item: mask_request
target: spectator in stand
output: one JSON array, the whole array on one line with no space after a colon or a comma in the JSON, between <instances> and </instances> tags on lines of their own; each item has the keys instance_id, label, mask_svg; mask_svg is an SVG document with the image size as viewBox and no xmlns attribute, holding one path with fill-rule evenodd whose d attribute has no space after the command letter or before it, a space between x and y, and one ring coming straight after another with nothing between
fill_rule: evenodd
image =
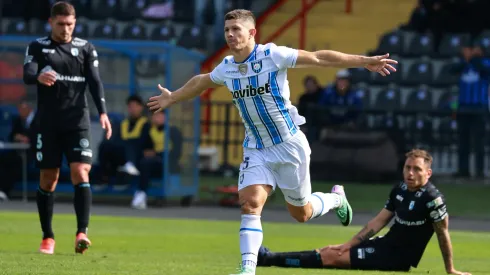
<instances>
[{"instance_id":1,"label":"spectator in stand","mask_svg":"<svg viewBox=\"0 0 490 275\"><path fill-rule=\"evenodd\" d=\"M315 108L310 108L313 106L317 106L322 95L324 90L319 83L316 77L309 75L303 79L305 91L299 98L298 109L299 114L300 114L306 118L306 124L301 127L306 134L309 141L312 142L318 138L317 123L316 124Z\"/></svg>"},{"instance_id":2,"label":"spectator in stand","mask_svg":"<svg viewBox=\"0 0 490 275\"><path fill-rule=\"evenodd\" d=\"M141 171L138 190L135 194L132 201L131 206L136 209L147 209L147 193L150 183L152 177L162 178L164 173L163 168L165 151L168 151L169 171L172 174L178 173L180 160L182 153L183 137L181 132L177 127L170 125L169 128L169 137L166 136L165 123L166 123L165 112L159 112L152 114L151 127L148 132L145 133L143 138L144 146L143 157L140 163ZM168 137L168 144L166 144L166 140Z\"/></svg>"},{"instance_id":3,"label":"spectator in stand","mask_svg":"<svg viewBox=\"0 0 490 275\"><path fill-rule=\"evenodd\" d=\"M461 74L459 89L458 112L457 119L458 123L459 141L458 160L459 158L459 170L457 176L465 177L469 177L469 158L471 150L475 153L476 163L476 173L478 178L483 178L484 174L484 140L486 117L488 113L489 105L489 91L490 65L489 60L483 58L482 50L478 47L473 48L465 46L462 50L462 55L461 62L454 65L453 72Z\"/></svg>"},{"instance_id":4,"label":"spectator in stand","mask_svg":"<svg viewBox=\"0 0 490 275\"><path fill-rule=\"evenodd\" d=\"M358 121L359 115L362 108L362 102L358 95L352 88L350 82L350 74L348 70L341 70L337 72L335 83L328 86L322 95L319 102L321 106L325 106L328 107L329 115L329 126L336 128L355 128Z\"/></svg>"},{"instance_id":5,"label":"spectator in stand","mask_svg":"<svg viewBox=\"0 0 490 275\"><path fill-rule=\"evenodd\" d=\"M143 153L143 138L145 133L149 131L150 124L147 117L143 114L144 108L144 104L142 98L137 95L132 95L127 99L128 117L121 122L119 126L115 125L114 135L108 140L103 140L99 147L99 161L101 169L100 184L94 187L98 189L104 188L109 181L110 176L115 174L116 171L132 176L138 176L140 173L138 167L139 161ZM125 189L129 185L120 183L113 188L119 189Z\"/></svg>"},{"instance_id":6,"label":"spectator in stand","mask_svg":"<svg viewBox=\"0 0 490 275\"><path fill-rule=\"evenodd\" d=\"M19 151L15 150L4 152L0 153L0 175L2 175L2 179L0 182L0 201L7 200L10 192L16 182L21 180L22 174L22 159ZM29 144L33 149L32 145L35 140L35 125L34 121L35 117L35 112L31 106L26 102L22 102L17 105L17 109L19 114L13 121L12 128L9 138L9 142ZM34 150L28 150L28 163L34 161Z\"/></svg>"}]
</instances>

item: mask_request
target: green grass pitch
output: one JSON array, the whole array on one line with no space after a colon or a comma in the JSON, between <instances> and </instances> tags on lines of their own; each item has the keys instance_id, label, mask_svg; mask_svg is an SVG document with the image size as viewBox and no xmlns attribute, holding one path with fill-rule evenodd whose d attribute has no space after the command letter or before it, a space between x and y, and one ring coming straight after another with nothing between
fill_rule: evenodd
<instances>
[{"instance_id":1,"label":"green grass pitch","mask_svg":"<svg viewBox=\"0 0 490 275\"><path fill-rule=\"evenodd\" d=\"M53 224L57 242L55 255L40 255L37 251L41 236L37 213L0 212L0 274L57 274L128 274L217 275L227 275L234 272L240 260L238 244L238 233L239 221L227 222L196 220L176 220L97 216L92 217L89 235L94 244L85 255L74 255L74 235L75 215L55 215ZM323 226L304 224L282 224L268 223L264 221L263 226L265 234L264 243L275 251L312 249L322 245L341 243L347 240L361 228L357 227ZM490 234L453 231L451 235L453 240L455 264L458 269L476 274L490 274ZM433 237L418 269L411 270L411 274L445 274L442 259L437 244L437 239ZM259 268L256 275L315 274L391 274L389 273L335 270Z\"/></svg>"}]
</instances>

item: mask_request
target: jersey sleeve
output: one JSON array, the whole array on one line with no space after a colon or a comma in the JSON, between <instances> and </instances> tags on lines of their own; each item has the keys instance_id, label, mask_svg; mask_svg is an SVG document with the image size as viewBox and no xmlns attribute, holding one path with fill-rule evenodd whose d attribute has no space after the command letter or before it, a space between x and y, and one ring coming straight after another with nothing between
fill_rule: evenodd
<instances>
[{"instance_id":1,"label":"jersey sleeve","mask_svg":"<svg viewBox=\"0 0 490 275\"><path fill-rule=\"evenodd\" d=\"M428 201L426 204L428 219L434 223L437 222L444 220L448 214L444 196L439 192L435 193L428 196Z\"/></svg>"},{"instance_id":2,"label":"jersey sleeve","mask_svg":"<svg viewBox=\"0 0 490 275\"><path fill-rule=\"evenodd\" d=\"M107 113L104 95L104 88L100 76L98 66L99 68L99 63L98 56L97 52L95 48L92 44L88 43L85 61L85 73L88 81L89 89L99 114Z\"/></svg>"},{"instance_id":3,"label":"jersey sleeve","mask_svg":"<svg viewBox=\"0 0 490 275\"><path fill-rule=\"evenodd\" d=\"M269 51L270 49L270 54L272 59L275 64L280 70L290 68L294 68L296 64L296 61L298 57L298 51L299 50L284 46L278 46L272 43L271 44Z\"/></svg>"},{"instance_id":4,"label":"jersey sleeve","mask_svg":"<svg viewBox=\"0 0 490 275\"><path fill-rule=\"evenodd\" d=\"M24 83L29 85L31 84L35 84L37 83L38 71L38 66L36 54L36 47L37 45L34 41L27 46L24 59L23 72L23 79Z\"/></svg>"},{"instance_id":5,"label":"jersey sleeve","mask_svg":"<svg viewBox=\"0 0 490 275\"><path fill-rule=\"evenodd\" d=\"M388 199L385 204L384 209L388 210L389 211L393 212L395 211L395 207L394 202L396 198L395 199L396 193L396 187L393 187L389 195Z\"/></svg>"},{"instance_id":6,"label":"jersey sleeve","mask_svg":"<svg viewBox=\"0 0 490 275\"><path fill-rule=\"evenodd\" d=\"M223 71L224 67L223 63L225 62L223 61L217 66L216 66L210 74L210 77L213 82L219 85L224 85L225 79Z\"/></svg>"}]
</instances>

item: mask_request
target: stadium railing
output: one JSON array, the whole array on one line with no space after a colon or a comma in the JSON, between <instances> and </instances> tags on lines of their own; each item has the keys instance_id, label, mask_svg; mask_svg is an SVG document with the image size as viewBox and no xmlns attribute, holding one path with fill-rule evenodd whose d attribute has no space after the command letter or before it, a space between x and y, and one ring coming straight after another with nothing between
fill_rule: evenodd
<instances>
[{"instance_id":1,"label":"stadium railing","mask_svg":"<svg viewBox=\"0 0 490 275\"><path fill-rule=\"evenodd\" d=\"M140 94L144 100L153 95L158 94L157 83L172 90L184 84L191 77L199 72L204 55L163 42L103 40L90 40L96 47L100 61L99 69L104 85L106 96L106 102L110 116L116 123L119 117L123 117L126 109L126 98L131 94ZM163 197L184 196L191 196L197 193L199 184L198 161L198 152L200 132L200 99L196 97L194 101L179 104L167 111L166 136L169 136L170 126L176 127L181 131L184 138L183 143L183 152L180 160L169 160L168 152L164 157L163 177L154 180L149 191L149 196ZM22 66L27 45L39 37L21 36L0 36L0 60L5 53L9 55L9 62ZM92 130L92 139L94 158L96 163L98 145L103 135L97 120L93 120ZM0 85L23 85L21 74L15 78L0 78ZM108 195L117 194L132 195L137 185L133 183L133 188L118 192L110 188L100 192ZM36 95L35 86L27 86L27 98L34 103ZM169 162L179 161L180 172L173 174L169 172ZM62 192L73 190L70 182L60 182L57 191ZM35 191L38 185L38 180L28 183L28 191ZM5 106L1 112L12 112L12 106ZM2 128L3 132L10 131L7 123L1 123L7 126ZM67 167L65 162L62 171L67 172ZM2 118L11 117L2 113ZM168 148L168 137L164 145ZM0 102L0 106L7 103ZM96 113L91 104L92 111ZM21 188L20 184L16 187Z\"/></svg>"}]
</instances>

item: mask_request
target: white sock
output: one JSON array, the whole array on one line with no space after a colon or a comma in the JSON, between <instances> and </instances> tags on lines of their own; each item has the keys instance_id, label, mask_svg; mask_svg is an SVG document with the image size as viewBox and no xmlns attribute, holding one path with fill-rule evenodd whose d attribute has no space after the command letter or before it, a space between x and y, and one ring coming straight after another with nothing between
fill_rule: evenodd
<instances>
[{"instance_id":1,"label":"white sock","mask_svg":"<svg viewBox=\"0 0 490 275\"><path fill-rule=\"evenodd\" d=\"M240 248L242 259L242 265L250 267L255 270L257 264L258 252L262 243L263 239L263 235L261 223L261 216L247 214L241 216L240 236Z\"/></svg>"},{"instance_id":2,"label":"white sock","mask_svg":"<svg viewBox=\"0 0 490 275\"><path fill-rule=\"evenodd\" d=\"M312 206L313 212L311 219L320 217L327 213L330 209L334 209L340 206L341 202L341 198L340 195L334 193L330 193L314 192L316 193L312 193L310 197L310 201Z\"/></svg>"}]
</instances>

